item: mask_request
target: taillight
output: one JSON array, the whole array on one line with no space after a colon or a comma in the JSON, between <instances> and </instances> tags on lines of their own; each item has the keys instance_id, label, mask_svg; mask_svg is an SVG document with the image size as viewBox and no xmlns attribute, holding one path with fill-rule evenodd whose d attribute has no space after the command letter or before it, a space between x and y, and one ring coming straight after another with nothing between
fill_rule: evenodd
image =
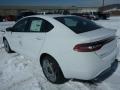
<instances>
[{"instance_id":1,"label":"taillight","mask_svg":"<svg viewBox=\"0 0 120 90\"><path fill-rule=\"evenodd\" d=\"M96 45L83 44L79 44L75 45L76 46L72 49L75 51L82 52L90 52L99 50L103 45L102 44Z\"/></svg>"},{"instance_id":2,"label":"taillight","mask_svg":"<svg viewBox=\"0 0 120 90\"><path fill-rule=\"evenodd\" d=\"M74 46L73 50L79 52L90 52L100 50L98 49L102 48L102 46L110 42L115 39L115 37L112 37L102 40L94 42L81 44L78 44Z\"/></svg>"}]
</instances>

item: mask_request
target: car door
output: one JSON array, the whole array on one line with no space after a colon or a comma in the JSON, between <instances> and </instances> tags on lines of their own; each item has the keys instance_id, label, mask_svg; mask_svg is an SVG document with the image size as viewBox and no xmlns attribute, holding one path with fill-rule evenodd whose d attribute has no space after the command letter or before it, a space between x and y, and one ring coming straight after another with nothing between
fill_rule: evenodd
<instances>
[{"instance_id":1,"label":"car door","mask_svg":"<svg viewBox=\"0 0 120 90\"><path fill-rule=\"evenodd\" d=\"M39 53L40 55L40 51L45 41L46 33L46 32L50 30L48 29L50 26L51 25L52 28L52 26L48 21L47 23L47 21L40 18L34 17L30 17L32 18L28 18L30 19L29 24L29 29L28 27L29 31L29 32L24 33L23 39L22 40L23 46L23 50L25 50L24 54L25 53L28 57L29 56L33 58L37 58L36 55L37 57ZM47 25L48 23L49 23L49 25Z\"/></svg>"},{"instance_id":2,"label":"car door","mask_svg":"<svg viewBox=\"0 0 120 90\"><path fill-rule=\"evenodd\" d=\"M10 43L13 50L17 51L18 52L22 52L22 47L23 45L21 39L22 41L22 37L25 29L27 29L26 24L27 26L27 20L29 19L26 18L24 19L23 19L17 22L13 27L14 30L11 32L10 33L10 42L12 43Z\"/></svg>"}]
</instances>

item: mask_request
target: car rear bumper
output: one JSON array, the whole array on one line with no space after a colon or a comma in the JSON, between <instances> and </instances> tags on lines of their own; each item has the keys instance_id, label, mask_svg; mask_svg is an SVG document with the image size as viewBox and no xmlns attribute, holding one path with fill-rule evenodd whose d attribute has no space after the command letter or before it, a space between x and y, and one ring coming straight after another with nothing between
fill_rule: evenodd
<instances>
[{"instance_id":1,"label":"car rear bumper","mask_svg":"<svg viewBox=\"0 0 120 90\"><path fill-rule=\"evenodd\" d=\"M101 73L95 78L92 80L97 81L99 81L97 82L105 80L107 78L115 72L118 66L118 60L116 59L111 65L111 67L110 67Z\"/></svg>"},{"instance_id":2,"label":"car rear bumper","mask_svg":"<svg viewBox=\"0 0 120 90\"><path fill-rule=\"evenodd\" d=\"M116 48L113 52L104 58L101 59L97 54L93 53L88 53L88 55L86 54L84 55L83 53L82 58L81 60L81 55L76 55L78 54L70 56L69 55L69 60L70 61L66 62L68 60L64 59L65 62L62 65L62 70L65 77L66 78L71 78L85 80L91 80L95 78L103 72L112 66L112 64L115 60L119 51L118 52L118 48Z\"/></svg>"}]
</instances>

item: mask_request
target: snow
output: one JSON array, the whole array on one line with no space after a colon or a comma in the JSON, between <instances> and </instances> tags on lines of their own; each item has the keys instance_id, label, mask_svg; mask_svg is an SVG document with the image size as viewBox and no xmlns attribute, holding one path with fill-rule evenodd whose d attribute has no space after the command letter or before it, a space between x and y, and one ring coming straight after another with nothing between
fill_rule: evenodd
<instances>
[{"instance_id":1,"label":"snow","mask_svg":"<svg viewBox=\"0 0 120 90\"><path fill-rule=\"evenodd\" d=\"M5 31L6 28L11 27L16 23L13 21L11 22L0 22L0 47L4 46L2 44L2 37L4 33L5 32L1 32L1 31Z\"/></svg>"},{"instance_id":2,"label":"snow","mask_svg":"<svg viewBox=\"0 0 120 90\"><path fill-rule=\"evenodd\" d=\"M1 46L0 51L0 90L120 90L120 66L118 63L118 67L116 71L109 77L105 80L101 82L98 82L94 84L88 83L87 82L71 80L64 84L56 85L58 84L52 84L48 81L46 79L43 74L42 70L38 62L30 59L26 57L16 53L10 54L6 53L4 49L1 40L2 42L2 36L4 33L5 32L0 32L0 42ZM117 35L120 36L120 17L112 17L108 19L110 20L99 20L94 22L98 23L98 24L108 28L117 29ZM0 30L5 30L5 28L13 25L15 23L13 22L3 22L5 23L0 23ZM119 46L120 44L120 43L118 44Z\"/></svg>"},{"instance_id":3,"label":"snow","mask_svg":"<svg viewBox=\"0 0 120 90\"><path fill-rule=\"evenodd\" d=\"M3 30L5 30L5 28L10 27L11 27L16 23L14 21L11 21L7 22L0 22L0 31Z\"/></svg>"},{"instance_id":4,"label":"snow","mask_svg":"<svg viewBox=\"0 0 120 90\"><path fill-rule=\"evenodd\" d=\"M117 31L117 35L120 36L120 17L112 17L107 20L101 20L95 21L96 23L107 28L114 29L118 30Z\"/></svg>"}]
</instances>

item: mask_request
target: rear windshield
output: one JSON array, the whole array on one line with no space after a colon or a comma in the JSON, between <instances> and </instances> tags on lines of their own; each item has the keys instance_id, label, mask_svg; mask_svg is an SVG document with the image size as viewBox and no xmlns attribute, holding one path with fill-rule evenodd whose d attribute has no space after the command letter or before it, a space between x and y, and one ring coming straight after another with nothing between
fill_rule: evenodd
<instances>
[{"instance_id":1,"label":"rear windshield","mask_svg":"<svg viewBox=\"0 0 120 90\"><path fill-rule=\"evenodd\" d=\"M55 19L62 23L69 28L74 32L78 34L81 33L95 30L100 28L102 27L89 20L85 19L81 17L75 16L66 16L64 17L55 17Z\"/></svg>"}]
</instances>

